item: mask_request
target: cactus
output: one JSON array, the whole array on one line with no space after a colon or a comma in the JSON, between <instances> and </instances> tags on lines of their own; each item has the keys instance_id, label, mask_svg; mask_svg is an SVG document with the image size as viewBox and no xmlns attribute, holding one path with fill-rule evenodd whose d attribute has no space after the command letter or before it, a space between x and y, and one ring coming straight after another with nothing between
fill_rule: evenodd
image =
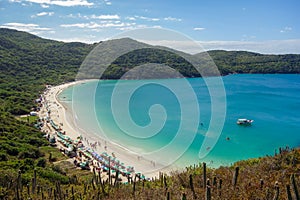
<instances>
[{"instance_id":1,"label":"cactus","mask_svg":"<svg viewBox=\"0 0 300 200\"><path fill-rule=\"evenodd\" d=\"M17 181L16 190L16 199L19 200L20 200L20 191L22 193L21 177L21 170L19 170L18 173Z\"/></svg>"},{"instance_id":2,"label":"cactus","mask_svg":"<svg viewBox=\"0 0 300 200\"><path fill-rule=\"evenodd\" d=\"M206 188L207 175L206 172L206 164L207 163L203 162L203 188Z\"/></svg>"},{"instance_id":3,"label":"cactus","mask_svg":"<svg viewBox=\"0 0 300 200\"><path fill-rule=\"evenodd\" d=\"M19 188L22 193L22 187L23 189L22 184L22 177L21 170L18 171L17 185Z\"/></svg>"},{"instance_id":4,"label":"cactus","mask_svg":"<svg viewBox=\"0 0 300 200\"><path fill-rule=\"evenodd\" d=\"M102 193L105 194L104 183L102 182L101 173L99 170L98 174L100 185L101 185Z\"/></svg>"},{"instance_id":5,"label":"cactus","mask_svg":"<svg viewBox=\"0 0 300 200\"><path fill-rule=\"evenodd\" d=\"M211 200L211 190L210 181L211 180L207 179L206 187L206 191L205 198L207 200Z\"/></svg>"},{"instance_id":6,"label":"cactus","mask_svg":"<svg viewBox=\"0 0 300 200\"><path fill-rule=\"evenodd\" d=\"M32 182L32 194L35 194L36 184L37 183L36 180L36 169L34 169L34 174Z\"/></svg>"},{"instance_id":7,"label":"cactus","mask_svg":"<svg viewBox=\"0 0 300 200\"><path fill-rule=\"evenodd\" d=\"M191 189L193 194L194 199L198 199L197 198L194 188L193 182L193 178L191 174L190 174L189 178L190 186Z\"/></svg>"},{"instance_id":8,"label":"cactus","mask_svg":"<svg viewBox=\"0 0 300 200\"><path fill-rule=\"evenodd\" d=\"M133 186L133 195L135 195L136 187L136 174L134 179Z\"/></svg>"},{"instance_id":9,"label":"cactus","mask_svg":"<svg viewBox=\"0 0 300 200\"><path fill-rule=\"evenodd\" d=\"M41 186L37 185L37 194L41 193L40 192L40 187Z\"/></svg>"},{"instance_id":10,"label":"cactus","mask_svg":"<svg viewBox=\"0 0 300 200\"><path fill-rule=\"evenodd\" d=\"M295 195L296 200L299 200L300 199L298 190L295 178L295 175L293 174L290 176L290 180L292 188L294 192L294 197Z\"/></svg>"},{"instance_id":11,"label":"cactus","mask_svg":"<svg viewBox=\"0 0 300 200\"><path fill-rule=\"evenodd\" d=\"M235 188L237 184L238 177L239 173L239 167L236 167L235 170L233 177L232 183L234 187Z\"/></svg>"},{"instance_id":12,"label":"cactus","mask_svg":"<svg viewBox=\"0 0 300 200\"><path fill-rule=\"evenodd\" d=\"M94 191L96 188L94 184L94 178L92 178L91 183L91 184L93 188Z\"/></svg>"},{"instance_id":13,"label":"cactus","mask_svg":"<svg viewBox=\"0 0 300 200\"><path fill-rule=\"evenodd\" d=\"M98 179L96 175L95 167L93 167L93 177L95 178L93 178L95 181L97 186L98 184Z\"/></svg>"},{"instance_id":14,"label":"cactus","mask_svg":"<svg viewBox=\"0 0 300 200\"><path fill-rule=\"evenodd\" d=\"M278 200L279 198L279 186L277 180L275 183L275 193L273 199L274 200Z\"/></svg>"},{"instance_id":15,"label":"cactus","mask_svg":"<svg viewBox=\"0 0 300 200\"><path fill-rule=\"evenodd\" d=\"M262 191L264 184L264 183L263 179L260 179L260 188Z\"/></svg>"},{"instance_id":16,"label":"cactus","mask_svg":"<svg viewBox=\"0 0 300 200\"><path fill-rule=\"evenodd\" d=\"M114 183L114 187L116 187L119 176L119 172L120 171L116 170L115 180Z\"/></svg>"},{"instance_id":17,"label":"cactus","mask_svg":"<svg viewBox=\"0 0 300 200\"><path fill-rule=\"evenodd\" d=\"M73 185L71 189L72 195L72 200L75 200L74 190Z\"/></svg>"},{"instance_id":18,"label":"cactus","mask_svg":"<svg viewBox=\"0 0 300 200\"><path fill-rule=\"evenodd\" d=\"M161 172L159 172L159 179L161 182L161 187L163 187L164 174Z\"/></svg>"},{"instance_id":19,"label":"cactus","mask_svg":"<svg viewBox=\"0 0 300 200\"><path fill-rule=\"evenodd\" d=\"M109 156L109 162L108 167L109 165L108 169L108 173L109 179L108 177L109 183L110 186L111 184L111 170L110 165L111 167L111 160Z\"/></svg>"},{"instance_id":20,"label":"cactus","mask_svg":"<svg viewBox=\"0 0 300 200\"><path fill-rule=\"evenodd\" d=\"M219 184L218 189L221 190L222 188L222 184L223 182L221 178L219 181Z\"/></svg>"},{"instance_id":21,"label":"cactus","mask_svg":"<svg viewBox=\"0 0 300 200\"><path fill-rule=\"evenodd\" d=\"M219 181L218 189L219 191L218 190L219 194L218 194L220 198L222 194L221 190L222 188L222 182L223 182L221 178Z\"/></svg>"},{"instance_id":22,"label":"cactus","mask_svg":"<svg viewBox=\"0 0 300 200\"><path fill-rule=\"evenodd\" d=\"M165 175L163 179L164 181L164 187L167 188L168 187L167 180L166 176Z\"/></svg>"},{"instance_id":23,"label":"cactus","mask_svg":"<svg viewBox=\"0 0 300 200\"><path fill-rule=\"evenodd\" d=\"M54 200L56 200L57 195L56 188L55 190L54 188L53 193Z\"/></svg>"},{"instance_id":24,"label":"cactus","mask_svg":"<svg viewBox=\"0 0 300 200\"><path fill-rule=\"evenodd\" d=\"M29 184L26 185L27 189L27 193L29 197L30 195L30 188Z\"/></svg>"},{"instance_id":25,"label":"cactus","mask_svg":"<svg viewBox=\"0 0 300 200\"><path fill-rule=\"evenodd\" d=\"M52 152L50 152L49 155L49 162L52 162Z\"/></svg>"},{"instance_id":26,"label":"cactus","mask_svg":"<svg viewBox=\"0 0 300 200\"><path fill-rule=\"evenodd\" d=\"M170 200L170 192L168 190L167 195L167 200Z\"/></svg>"},{"instance_id":27,"label":"cactus","mask_svg":"<svg viewBox=\"0 0 300 200\"><path fill-rule=\"evenodd\" d=\"M59 195L59 199L62 199L62 194L60 184L59 182L56 182L56 191L58 194Z\"/></svg>"},{"instance_id":28,"label":"cactus","mask_svg":"<svg viewBox=\"0 0 300 200\"><path fill-rule=\"evenodd\" d=\"M87 185L86 183L83 184L84 188L84 195L86 195Z\"/></svg>"},{"instance_id":29,"label":"cactus","mask_svg":"<svg viewBox=\"0 0 300 200\"><path fill-rule=\"evenodd\" d=\"M213 179L213 184L211 185L216 186L217 184L217 177L215 175Z\"/></svg>"},{"instance_id":30,"label":"cactus","mask_svg":"<svg viewBox=\"0 0 300 200\"><path fill-rule=\"evenodd\" d=\"M290 189L290 185L287 184L286 187L287 195L287 199L289 200L293 200L292 197L291 190Z\"/></svg>"},{"instance_id":31,"label":"cactus","mask_svg":"<svg viewBox=\"0 0 300 200\"><path fill-rule=\"evenodd\" d=\"M182 195L182 200L187 200L186 194L184 192Z\"/></svg>"}]
</instances>

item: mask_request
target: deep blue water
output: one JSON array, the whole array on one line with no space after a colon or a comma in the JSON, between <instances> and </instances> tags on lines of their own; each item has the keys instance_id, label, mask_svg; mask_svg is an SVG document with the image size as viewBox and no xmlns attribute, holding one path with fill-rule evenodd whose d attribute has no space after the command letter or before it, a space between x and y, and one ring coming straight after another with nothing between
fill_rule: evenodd
<instances>
[{"instance_id":1,"label":"deep blue water","mask_svg":"<svg viewBox=\"0 0 300 200\"><path fill-rule=\"evenodd\" d=\"M60 95L61 99L72 104L78 126L87 131L113 141L135 152L142 154L158 161L169 163L174 161L181 166L205 161L214 166L230 164L238 160L274 154L275 149L286 146L295 147L300 146L300 75L233 75L222 77L226 96L222 96L222 85L218 85L218 80L209 77L210 84L208 89L205 81L201 78L187 79L103 81L99 82L95 81L74 86L63 91ZM248 127L240 126L235 123L238 118L247 118L255 120L253 125ZM199 154L202 145L207 154L200 161ZM211 140L216 142L202 144L204 140L208 135ZM216 115L218 119L212 122L211 117ZM215 127L223 127L219 133ZM224 127L222 121L222 115L225 120ZM226 110L223 114L222 105Z\"/></svg>"}]
</instances>

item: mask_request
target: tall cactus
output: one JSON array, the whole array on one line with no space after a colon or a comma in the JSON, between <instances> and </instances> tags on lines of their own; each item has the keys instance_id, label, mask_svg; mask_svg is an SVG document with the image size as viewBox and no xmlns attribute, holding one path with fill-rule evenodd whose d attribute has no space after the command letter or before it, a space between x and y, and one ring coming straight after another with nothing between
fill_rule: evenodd
<instances>
[{"instance_id":1,"label":"tall cactus","mask_svg":"<svg viewBox=\"0 0 300 200\"><path fill-rule=\"evenodd\" d=\"M277 180L275 183L275 193L273 199L274 200L279 200L279 186Z\"/></svg>"},{"instance_id":2,"label":"tall cactus","mask_svg":"<svg viewBox=\"0 0 300 200\"><path fill-rule=\"evenodd\" d=\"M298 190L295 178L295 175L293 174L290 176L290 180L292 188L294 192L294 197L295 195L296 200L299 200L300 199Z\"/></svg>"},{"instance_id":3,"label":"tall cactus","mask_svg":"<svg viewBox=\"0 0 300 200\"><path fill-rule=\"evenodd\" d=\"M292 197L291 190L290 189L290 185L287 184L286 187L287 195L287 199L289 200L293 200Z\"/></svg>"},{"instance_id":4,"label":"tall cactus","mask_svg":"<svg viewBox=\"0 0 300 200\"><path fill-rule=\"evenodd\" d=\"M182 195L182 200L187 200L186 194L184 192Z\"/></svg>"},{"instance_id":5,"label":"tall cactus","mask_svg":"<svg viewBox=\"0 0 300 200\"><path fill-rule=\"evenodd\" d=\"M206 187L205 200L211 200L211 190L210 181L211 180L207 179Z\"/></svg>"},{"instance_id":6,"label":"tall cactus","mask_svg":"<svg viewBox=\"0 0 300 200\"><path fill-rule=\"evenodd\" d=\"M264 184L264 183L263 179L260 179L260 188L262 191Z\"/></svg>"},{"instance_id":7,"label":"tall cactus","mask_svg":"<svg viewBox=\"0 0 300 200\"><path fill-rule=\"evenodd\" d=\"M203 188L207 188L206 187L207 176L206 171L207 173L206 168L206 164L207 163L203 162Z\"/></svg>"},{"instance_id":8,"label":"tall cactus","mask_svg":"<svg viewBox=\"0 0 300 200\"><path fill-rule=\"evenodd\" d=\"M72 200L75 200L74 189L73 185L71 189L72 195Z\"/></svg>"},{"instance_id":9,"label":"tall cactus","mask_svg":"<svg viewBox=\"0 0 300 200\"><path fill-rule=\"evenodd\" d=\"M115 180L114 183L114 187L116 187L119 177L119 170L116 170Z\"/></svg>"},{"instance_id":10,"label":"tall cactus","mask_svg":"<svg viewBox=\"0 0 300 200\"><path fill-rule=\"evenodd\" d=\"M165 174L163 180L164 178L164 187L167 188L168 186L167 182L167 178Z\"/></svg>"},{"instance_id":11,"label":"tall cactus","mask_svg":"<svg viewBox=\"0 0 300 200\"><path fill-rule=\"evenodd\" d=\"M168 190L167 195L167 200L170 200L170 192Z\"/></svg>"},{"instance_id":12,"label":"tall cactus","mask_svg":"<svg viewBox=\"0 0 300 200\"><path fill-rule=\"evenodd\" d=\"M36 172L37 172L35 168L34 170L34 174L32 182L32 194L35 194L36 187L37 181L36 182L37 177L36 176Z\"/></svg>"},{"instance_id":13,"label":"tall cactus","mask_svg":"<svg viewBox=\"0 0 300 200\"><path fill-rule=\"evenodd\" d=\"M239 173L239 167L236 167L235 170L233 177L232 184L234 187L235 188L237 184L238 177Z\"/></svg>"},{"instance_id":14,"label":"tall cactus","mask_svg":"<svg viewBox=\"0 0 300 200\"><path fill-rule=\"evenodd\" d=\"M93 167L93 175L96 185L98 185L98 178L96 174L95 167Z\"/></svg>"},{"instance_id":15,"label":"tall cactus","mask_svg":"<svg viewBox=\"0 0 300 200\"><path fill-rule=\"evenodd\" d=\"M102 182L101 173L99 170L98 174L100 185L101 185L102 193L105 194L104 183Z\"/></svg>"},{"instance_id":16,"label":"tall cactus","mask_svg":"<svg viewBox=\"0 0 300 200\"><path fill-rule=\"evenodd\" d=\"M136 179L137 175L136 174L134 179L133 186L133 195L135 195L136 187Z\"/></svg>"},{"instance_id":17,"label":"tall cactus","mask_svg":"<svg viewBox=\"0 0 300 200\"><path fill-rule=\"evenodd\" d=\"M197 199L197 197L194 189L193 178L191 174L189 176L190 187L192 191L194 199Z\"/></svg>"}]
</instances>

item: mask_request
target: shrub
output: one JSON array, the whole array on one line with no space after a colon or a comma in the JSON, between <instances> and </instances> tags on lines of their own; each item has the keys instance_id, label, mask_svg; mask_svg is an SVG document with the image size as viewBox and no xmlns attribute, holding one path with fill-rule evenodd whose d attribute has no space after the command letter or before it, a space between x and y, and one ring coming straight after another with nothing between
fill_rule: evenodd
<instances>
[{"instance_id":1,"label":"shrub","mask_svg":"<svg viewBox=\"0 0 300 200\"><path fill-rule=\"evenodd\" d=\"M7 161L8 160L7 155L6 153L0 152L0 162L3 161Z\"/></svg>"},{"instance_id":2,"label":"shrub","mask_svg":"<svg viewBox=\"0 0 300 200\"><path fill-rule=\"evenodd\" d=\"M64 184L68 184L69 182L69 178L66 176L60 174L54 171L47 169L43 169L39 170L39 175L43 178L47 179L53 182L59 181L60 183Z\"/></svg>"},{"instance_id":3,"label":"shrub","mask_svg":"<svg viewBox=\"0 0 300 200\"><path fill-rule=\"evenodd\" d=\"M46 159L44 158L39 158L37 162L37 166L40 167L44 167L42 168L46 167Z\"/></svg>"}]
</instances>

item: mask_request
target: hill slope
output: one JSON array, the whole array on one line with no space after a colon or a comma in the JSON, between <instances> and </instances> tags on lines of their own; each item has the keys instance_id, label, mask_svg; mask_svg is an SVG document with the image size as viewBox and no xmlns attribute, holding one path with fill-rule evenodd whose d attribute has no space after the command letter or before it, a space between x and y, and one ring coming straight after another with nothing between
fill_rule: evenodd
<instances>
[{"instance_id":1,"label":"hill slope","mask_svg":"<svg viewBox=\"0 0 300 200\"><path fill-rule=\"evenodd\" d=\"M31 102L41 90L43 90L45 84L57 84L74 80L77 73L77 78L100 78L99 73L99 67L105 63L109 65L103 73L101 78L108 79L118 79L128 71L134 67L148 63L155 63L167 65L173 68L185 77L198 77L202 75L218 75L217 69L210 67L214 65L214 61L222 75L226 75L232 73L300 73L300 55L264 55L256 53L239 51L211 51L194 55L188 54L165 47L156 47L127 38L105 41L98 44L87 44L75 42L69 43L60 42L41 38L31 34L14 30L1 28L0 31L0 100L1 104L0 108L13 114L24 114L28 112L30 108L35 105ZM155 74L152 73L150 77L158 77L165 78L164 74L168 74L167 68L163 68ZM88 70L80 71L79 67L90 52L88 62L84 65L88 66ZM190 61L199 64L198 71L192 66ZM115 58L111 56L124 51L125 52L122 56ZM130 52L126 52L125 49L136 49ZM99 52L103 54L99 60ZM213 58L213 62L208 55L208 53ZM138 77L126 77L129 78L140 78ZM148 76L141 76L144 78Z\"/></svg>"}]
</instances>

